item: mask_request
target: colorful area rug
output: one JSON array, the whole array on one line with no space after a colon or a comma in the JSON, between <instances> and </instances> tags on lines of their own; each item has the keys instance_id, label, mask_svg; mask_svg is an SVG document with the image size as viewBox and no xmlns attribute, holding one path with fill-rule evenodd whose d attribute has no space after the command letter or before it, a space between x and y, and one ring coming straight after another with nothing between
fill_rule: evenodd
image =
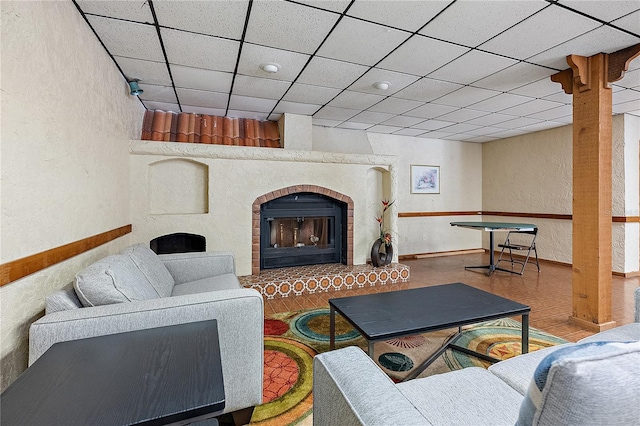
<instances>
[{"instance_id":1,"label":"colorful area rug","mask_svg":"<svg viewBox=\"0 0 640 426\"><path fill-rule=\"evenodd\" d=\"M312 362L315 355L329 350L329 308L280 313L265 318L265 357L263 396L264 403L256 408L251 419L251 425L275 426L312 424ZM374 359L382 369L395 381L400 381L409 374L458 330L450 329L424 334L395 339L375 344ZM507 318L483 323L463 328L463 334L455 344L504 360L520 354L521 348L521 323ZM472 366L489 367L489 363L456 351L448 350L417 377L423 377ZM336 314L336 348L357 345L366 350L366 341L340 316ZM562 343L566 341L538 330L530 328L529 350L532 351Z\"/></svg>"}]
</instances>

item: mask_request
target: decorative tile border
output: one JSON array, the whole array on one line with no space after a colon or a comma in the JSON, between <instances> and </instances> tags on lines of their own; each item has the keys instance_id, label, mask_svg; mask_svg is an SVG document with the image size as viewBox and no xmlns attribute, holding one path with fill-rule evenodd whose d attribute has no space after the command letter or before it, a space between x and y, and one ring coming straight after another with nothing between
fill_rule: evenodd
<instances>
[{"instance_id":1,"label":"decorative tile border","mask_svg":"<svg viewBox=\"0 0 640 426\"><path fill-rule=\"evenodd\" d=\"M384 267L376 268L370 265L361 265L349 266L341 264L328 264L293 267L265 270L259 274L239 277L239 281L244 287L253 288L259 291L268 299L293 295L312 294L319 292L333 291L343 289L360 288L368 286L383 285L390 283L407 282L410 277L410 270L407 265L395 263Z\"/></svg>"}]
</instances>

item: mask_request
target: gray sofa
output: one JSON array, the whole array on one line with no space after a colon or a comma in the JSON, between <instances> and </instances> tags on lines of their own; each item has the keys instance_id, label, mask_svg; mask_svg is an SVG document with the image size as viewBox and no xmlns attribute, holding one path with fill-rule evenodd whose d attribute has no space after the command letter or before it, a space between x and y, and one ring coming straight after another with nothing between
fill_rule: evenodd
<instances>
[{"instance_id":1,"label":"gray sofa","mask_svg":"<svg viewBox=\"0 0 640 426\"><path fill-rule=\"evenodd\" d=\"M31 324L29 338L29 364L33 364L53 343L116 333L213 319L217 319L226 401L224 413L232 412L239 423L245 422L255 406L262 403L263 358L263 300L259 292L241 287L235 274L234 256L230 253L214 252L157 255L147 247L140 244L129 247L118 254L101 259L78 273L73 285L47 296L45 316Z\"/></svg>"},{"instance_id":2,"label":"gray sofa","mask_svg":"<svg viewBox=\"0 0 640 426\"><path fill-rule=\"evenodd\" d=\"M321 354L314 358L314 393L313 425L475 425L621 425L640 425L640 288L635 291L635 322L593 335L576 343L569 343L522 355L494 364L488 369L473 367L396 384L358 347L349 347Z\"/></svg>"}]
</instances>

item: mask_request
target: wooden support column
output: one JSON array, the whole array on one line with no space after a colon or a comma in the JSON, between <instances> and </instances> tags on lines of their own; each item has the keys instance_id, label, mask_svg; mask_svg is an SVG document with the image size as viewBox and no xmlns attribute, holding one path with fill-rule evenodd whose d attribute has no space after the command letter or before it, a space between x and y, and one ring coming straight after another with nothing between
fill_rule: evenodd
<instances>
[{"instance_id":1,"label":"wooden support column","mask_svg":"<svg viewBox=\"0 0 640 426\"><path fill-rule=\"evenodd\" d=\"M561 83L566 93L573 94L573 194L572 281L573 297L571 322L592 331L600 331L615 327L611 314L612 247L612 92L609 83L621 78L630 61L640 53L640 44L612 54L599 54L589 57L569 54L567 61L571 68L551 76L552 80ZM626 56L626 60L621 60L621 56Z\"/></svg>"}]
</instances>

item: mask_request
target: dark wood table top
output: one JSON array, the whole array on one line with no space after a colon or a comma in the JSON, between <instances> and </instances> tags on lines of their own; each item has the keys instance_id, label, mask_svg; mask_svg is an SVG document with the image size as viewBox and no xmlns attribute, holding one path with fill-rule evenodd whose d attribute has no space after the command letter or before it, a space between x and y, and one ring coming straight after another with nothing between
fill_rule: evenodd
<instances>
[{"instance_id":1,"label":"dark wood table top","mask_svg":"<svg viewBox=\"0 0 640 426\"><path fill-rule=\"evenodd\" d=\"M0 395L2 425L124 425L137 424L154 425L174 423L224 410L225 400L216 320L211 320L56 343L49 349Z\"/></svg>"},{"instance_id":2,"label":"dark wood table top","mask_svg":"<svg viewBox=\"0 0 640 426\"><path fill-rule=\"evenodd\" d=\"M377 340L462 326L483 321L530 313L530 307L508 299L483 291L462 283L454 283L435 286L332 299L328 303L352 324L367 340Z\"/></svg>"}]
</instances>

